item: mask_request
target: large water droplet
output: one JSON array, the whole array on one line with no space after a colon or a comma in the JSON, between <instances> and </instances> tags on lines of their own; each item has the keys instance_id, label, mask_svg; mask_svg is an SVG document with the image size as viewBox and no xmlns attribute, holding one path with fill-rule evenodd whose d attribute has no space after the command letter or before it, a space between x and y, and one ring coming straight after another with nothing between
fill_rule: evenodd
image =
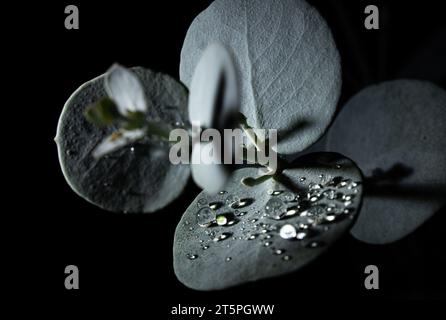
<instances>
[{"instance_id":1,"label":"large water droplet","mask_svg":"<svg viewBox=\"0 0 446 320\"><path fill-rule=\"evenodd\" d=\"M265 213L266 213L268 217L275 219L281 219L286 213L286 207L284 202L279 198L274 197L274 198L269 199L265 205Z\"/></svg>"},{"instance_id":2,"label":"large water droplet","mask_svg":"<svg viewBox=\"0 0 446 320\"><path fill-rule=\"evenodd\" d=\"M202 227L208 227L214 223L215 219L216 219L215 214L211 209L207 207L203 207L197 212L196 219L198 225Z\"/></svg>"},{"instance_id":3,"label":"large water droplet","mask_svg":"<svg viewBox=\"0 0 446 320\"><path fill-rule=\"evenodd\" d=\"M296 229L293 225L289 224L286 224L282 226L279 232L280 237L284 239L292 239L296 238L297 232L296 233Z\"/></svg>"}]
</instances>

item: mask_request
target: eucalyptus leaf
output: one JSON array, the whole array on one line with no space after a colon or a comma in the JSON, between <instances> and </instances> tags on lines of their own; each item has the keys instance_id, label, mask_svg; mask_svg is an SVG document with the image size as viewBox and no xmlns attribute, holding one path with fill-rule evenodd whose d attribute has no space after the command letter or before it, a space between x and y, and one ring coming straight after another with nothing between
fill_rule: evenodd
<instances>
[{"instance_id":1,"label":"eucalyptus leaf","mask_svg":"<svg viewBox=\"0 0 446 320\"><path fill-rule=\"evenodd\" d=\"M357 94L346 104L329 131L327 139L327 149L340 152L355 160L363 171L366 177L368 191L366 195L361 213L351 232L356 239L375 244L385 244L401 239L415 230L444 205L446 196L446 92L431 83L414 80L395 80L368 87Z\"/></svg>"},{"instance_id":2,"label":"eucalyptus leaf","mask_svg":"<svg viewBox=\"0 0 446 320\"><path fill-rule=\"evenodd\" d=\"M192 76L204 49L211 43L220 42L231 51L235 64L240 88L241 110L248 119L250 126L260 129L277 129L279 139L278 152L285 154L295 153L303 150L316 141L325 131L332 119L340 93L341 83L340 58L329 28L317 11L303 0L286 0L282 1L264 0L216 0L205 10L196 17L188 30L181 53L180 78L187 86L191 85Z\"/></svg>"},{"instance_id":3,"label":"eucalyptus leaf","mask_svg":"<svg viewBox=\"0 0 446 320\"><path fill-rule=\"evenodd\" d=\"M225 186L225 190L212 197L202 191L187 209L176 229L173 249L174 261L174 268L177 278L188 287L198 290L213 290L226 288L257 280L286 274L297 270L314 259L347 231L360 207L362 195L361 173L353 162L336 153L318 153L304 156L296 161L290 168L284 170L281 178L269 179L260 184L249 187L240 182L245 178L258 176L259 168L245 168L234 171Z\"/></svg>"},{"instance_id":4,"label":"eucalyptus leaf","mask_svg":"<svg viewBox=\"0 0 446 320\"><path fill-rule=\"evenodd\" d=\"M104 88L104 74L84 84L72 94L64 106L58 125L56 140L61 168L68 183L77 194L96 205L107 210L119 212L152 212L162 208L175 199L183 190L190 175L190 168L185 165L172 165L169 160L169 145L161 141L156 141L147 137L116 151L97 160L92 155L93 150L107 137L118 131L117 126L99 127L88 122L84 116L84 111L87 106L103 98L107 95ZM171 125L187 117L187 92L185 88L171 77L138 67L132 69L141 82L144 89L148 107L146 116L149 121L157 120ZM134 130L127 133L138 132Z\"/></svg>"}]
</instances>

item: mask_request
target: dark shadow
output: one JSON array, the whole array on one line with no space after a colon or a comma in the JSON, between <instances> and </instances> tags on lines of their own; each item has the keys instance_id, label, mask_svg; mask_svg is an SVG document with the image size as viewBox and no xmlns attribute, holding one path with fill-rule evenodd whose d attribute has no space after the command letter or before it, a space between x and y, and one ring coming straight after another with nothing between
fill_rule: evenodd
<instances>
[{"instance_id":1,"label":"dark shadow","mask_svg":"<svg viewBox=\"0 0 446 320\"><path fill-rule=\"evenodd\" d=\"M278 130L277 134L278 138L278 141L285 142L289 138L295 138L295 135L300 131L298 130L303 130L307 128L313 124L310 121L306 120L297 120L289 126L287 126L287 129L282 130Z\"/></svg>"},{"instance_id":2,"label":"dark shadow","mask_svg":"<svg viewBox=\"0 0 446 320\"><path fill-rule=\"evenodd\" d=\"M388 170L386 171L380 168L374 169L371 177L366 177L364 180L364 193L366 196L377 197L402 198L408 198L420 200L442 200L446 199L446 184L435 184L431 185L427 184L404 184L400 183L406 178L413 174L414 170L411 168L401 163L397 163Z\"/></svg>"}]
</instances>

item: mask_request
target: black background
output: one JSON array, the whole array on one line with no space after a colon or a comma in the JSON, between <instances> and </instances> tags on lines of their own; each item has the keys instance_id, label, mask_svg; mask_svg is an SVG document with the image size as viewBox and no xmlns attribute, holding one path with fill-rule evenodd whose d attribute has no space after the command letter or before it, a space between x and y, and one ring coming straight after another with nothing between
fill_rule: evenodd
<instances>
[{"instance_id":1,"label":"black background","mask_svg":"<svg viewBox=\"0 0 446 320\"><path fill-rule=\"evenodd\" d=\"M35 5L35 9L26 5L19 10L31 12L33 17L25 33L34 39L14 38L15 43L23 46L26 57L21 63L30 71L28 82L33 84L33 93L21 95L22 102L33 107L29 117L35 126L32 130L33 142L27 144L26 151L35 157L20 158L35 176L27 180L29 193L26 201L20 198L22 209L28 213L23 224L30 226L24 233L27 239L25 250L18 254L26 257L31 265L39 264L41 285L35 288L51 294L48 301L67 304L71 310L103 300L109 310L129 301L144 308L148 318L168 319L171 307L176 305L249 304L276 304L278 318L288 314L297 315L312 308L315 313L323 312L326 305L344 307L357 301L369 306L390 299L446 299L446 262L442 230L445 220L444 209L407 238L389 245L376 246L359 243L348 234L318 260L296 273L288 276L261 281L218 292L199 292L188 289L176 280L172 266L172 247L174 230L184 210L199 191L191 180L185 193L174 203L154 214L126 215L106 212L88 203L76 195L66 183L60 170L54 138L59 115L65 102L72 92L83 83L105 72L114 61L127 66L138 65L167 73L178 79L180 51L188 27L196 15L208 6L211 1L126 1L117 3L85 1ZM344 81L340 105L367 85L385 80L399 78L424 78L446 88L446 20L439 1L359 1L310 1L328 22L341 54ZM380 290L370 291L364 289L364 267L373 263L380 268ZM364 25L364 9L367 4L376 4L380 10L380 30L365 30ZM78 265L80 272L80 291L64 289L64 267L70 264ZM64 7L69 4L76 4L80 12L80 30L64 29Z\"/></svg>"}]
</instances>

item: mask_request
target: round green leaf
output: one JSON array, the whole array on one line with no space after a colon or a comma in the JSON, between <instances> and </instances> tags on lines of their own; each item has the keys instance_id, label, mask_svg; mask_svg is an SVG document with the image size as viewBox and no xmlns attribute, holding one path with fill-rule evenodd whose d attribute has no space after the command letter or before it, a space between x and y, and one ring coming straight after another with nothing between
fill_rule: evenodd
<instances>
[{"instance_id":1,"label":"round green leaf","mask_svg":"<svg viewBox=\"0 0 446 320\"><path fill-rule=\"evenodd\" d=\"M162 208L171 202L181 193L189 178L190 170L187 165L172 165L169 160L169 144L145 138L131 145L125 147L97 160L93 158L92 152L99 143L118 129L114 126L106 127L99 127L87 121L84 115L86 107L105 97L106 93L104 87L104 74L84 84L74 92L65 105L59 120L56 139L61 167L64 175L68 183L77 194L94 204L109 211L122 212L152 212ZM170 124L180 123L187 118L187 90L170 76L138 67L132 69L139 78L144 88L148 106L147 118L153 121L160 121Z\"/></svg>"},{"instance_id":2,"label":"round green leaf","mask_svg":"<svg viewBox=\"0 0 446 320\"><path fill-rule=\"evenodd\" d=\"M356 161L365 174L368 188L361 213L351 232L356 239L375 244L384 244L398 240L411 233L444 205L446 196L446 92L431 83L413 80L395 80L368 87L360 92L349 101L337 118L329 132L327 139L327 149L342 153Z\"/></svg>"},{"instance_id":3,"label":"round green leaf","mask_svg":"<svg viewBox=\"0 0 446 320\"><path fill-rule=\"evenodd\" d=\"M176 229L173 249L174 259L174 270L179 280L188 287L199 290L216 290L292 272L307 264L318 256L337 239L347 231L360 207L362 195L361 173L352 161L334 153L317 153L303 156L295 162L291 168L284 170L281 180L270 179L258 185L248 187L241 183L242 178L259 176L259 168L245 168L237 170L231 175L224 190L213 197L202 191L187 209Z\"/></svg>"},{"instance_id":4,"label":"round green leaf","mask_svg":"<svg viewBox=\"0 0 446 320\"><path fill-rule=\"evenodd\" d=\"M190 87L193 73L203 52L211 43L220 42L231 51L236 67L239 84L242 113L246 116L251 127L263 129L277 129L279 138L278 153L292 154L303 150L312 144L324 133L334 114L341 88L340 61L339 55L327 24L315 9L302 0L265 1L245 0L216 0L193 21L187 33L181 53L180 80Z\"/></svg>"}]
</instances>

